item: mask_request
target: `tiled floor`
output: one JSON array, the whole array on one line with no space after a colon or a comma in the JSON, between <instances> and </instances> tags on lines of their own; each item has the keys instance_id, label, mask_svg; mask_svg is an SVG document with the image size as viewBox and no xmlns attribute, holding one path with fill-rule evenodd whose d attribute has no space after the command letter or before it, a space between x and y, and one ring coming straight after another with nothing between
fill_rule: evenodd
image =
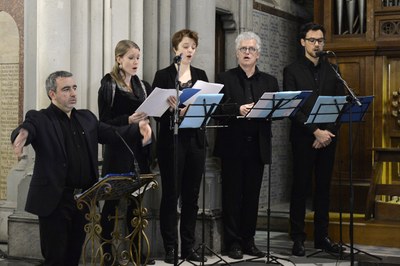
<instances>
[{"instance_id":1,"label":"tiled floor","mask_svg":"<svg viewBox=\"0 0 400 266\"><path fill-rule=\"evenodd\" d=\"M324 266L335 266L354 265L367 266L378 265L389 266L400 265L400 249L371 246L354 246L354 259L352 260L349 255L350 248L346 246L347 249L341 259L326 253L322 252L309 257L297 257L291 256L291 242L288 238L287 233L271 232L270 237L269 253L266 257L258 259L245 255L243 259L239 261L230 259L226 256L208 256L208 262L204 265L209 265L214 263L225 264L236 264L239 266L254 266L261 263L267 265L272 264L309 266L313 265ZM0 266L6 265L19 266L24 266L41 265L36 261L27 261L4 259L0 259ZM264 251L268 250L267 232L263 231L258 231L256 237L256 243L259 248ZM307 255L317 251L313 248L313 242L305 242ZM156 260L156 266L171 266L171 264L167 264L160 260ZM196 265L188 262L183 262L179 265L185 266Z\"/></svg>"}]
</instances>

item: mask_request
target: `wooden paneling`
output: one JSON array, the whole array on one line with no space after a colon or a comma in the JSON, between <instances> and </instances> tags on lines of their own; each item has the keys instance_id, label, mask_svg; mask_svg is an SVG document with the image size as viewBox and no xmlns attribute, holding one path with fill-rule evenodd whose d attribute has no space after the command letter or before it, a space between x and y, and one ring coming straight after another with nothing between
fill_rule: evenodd
<instances>
[{"instance_id":1,"label":"wooden paneling","mask_svg":"<svg viewBox=\"0 0 400 266\"><path fill-rule=\"evenodd\" d=\"M339 177L345 180L348 180L350 175L350 164L352 164L352 179L358 182L363 181L368 181L370 177L372 154L372 134L370 130L373 124L373 106L371 106L364 118L363 122L357 122L342 124L340 132L333 179L338 179ZM340 57L337 62L343 78L356 95L371 95L371 88L367 84L368 81L365 73L373 73L372 67L366 63L369 62L368 57ZM350 158L350 154L352 151L352 158Z\"/></svg>"},{"instance_id":2,"label":"wooden paneling","mask_svg":"<svg viewBox=\"0 0 400 266\"><path fill-rule=\"evenodd\" d=\"M374 100L368 111L362 123L352 123L351 132L348 124L343 124L340 131L334 172L331 202L336 203L341 195L338 183L339 179L348 185L350 175L353 179L355 190L355 210L361 210L366 208L366 199L365 186L369 186L373 173L374 147L395 147L400 146L400 31L400 7L384 7L381 0L365 1L365 32L350 34L334 34L337 27L337 12L335 0L314 0L314 15L315 21L324 25L326 29L326 42L325 50L334 51L337 56L336 60L343 78L358 96L374 95ZM385 180L400 182L400 164L394 163L390 166L383 166L383 173ZM398 91L398 107L392 107L393 91ZM392 111L397 108L398 118L393 117ZM381 26L394 25L394 30ZM394 176L388 178L387 175L394 172Z\"/></svg>"}]
</instances>

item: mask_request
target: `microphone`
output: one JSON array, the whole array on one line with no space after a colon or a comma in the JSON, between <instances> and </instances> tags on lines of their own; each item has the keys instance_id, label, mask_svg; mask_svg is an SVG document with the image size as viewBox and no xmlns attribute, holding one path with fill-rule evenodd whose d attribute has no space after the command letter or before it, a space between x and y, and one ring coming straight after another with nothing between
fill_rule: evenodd
<instances>
[{"instance_id":1,"label":"microphone","mask_svg":"<svg viewBox=\"0 0 400 266\"><path fill-rule=\"evenodd\" d=\"M334 52L327 50L329 51L317 51L316 54L317 57L320 57L328 55L334 55Z\"/></svg>"},{"instance_id":2,"label":"microphone","mask_svg":"<svg viewBox=\"0 0 400 266\"><path fill-rule=\"evenodd\" d=\"M133 157L133 161L135 162L135 158L136 159L133 151L125 140L118 131L117 129L114 129L115 134L117 135L119 139L123 142L124 146L128 149L129 152L132 156ZM135 171L134 175L134 179L136 179L137 178L136 171Z\"/></svg>"},{"instance_id":3,"label":"microphone","mask_svg":"<svg viewBox=\"0 0 400 266\"><path fill-rule=\"evenodd\" d=\"M181 62L183 54L181 52L181 54L174 57L173 60L174 63L179 64Z\"/></svg>"}]
</instances>

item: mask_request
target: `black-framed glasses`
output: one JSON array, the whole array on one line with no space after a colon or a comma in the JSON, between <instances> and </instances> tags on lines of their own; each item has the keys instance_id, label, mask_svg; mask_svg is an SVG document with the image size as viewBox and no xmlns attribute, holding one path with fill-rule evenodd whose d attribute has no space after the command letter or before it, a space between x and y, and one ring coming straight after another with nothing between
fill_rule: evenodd
<instances>
[{"instance_id":1,"label":"black-framed glasses","mask_svg":"<svg viewBox=\"0 0 400 266\"><path fill-rule=\"evenodd\" d=\"M306 38L304 39L310 42L310 43L315 44L317 42L320 44L324 44L325 42L325 38L317 38L319 39L315 38Z\"/></svg>"},{"instance_id":2,"label":"black-framed glasses","mask_svg":"<svg viewBox=\"0 0 400 266\"><path fill-rule=\"evenodd\" d=\"M258 51L258 49L254 47L240 47L238 50L243 53L249 52L250 53L256 53L254 52Z\"/></svg>"}]
</instances>

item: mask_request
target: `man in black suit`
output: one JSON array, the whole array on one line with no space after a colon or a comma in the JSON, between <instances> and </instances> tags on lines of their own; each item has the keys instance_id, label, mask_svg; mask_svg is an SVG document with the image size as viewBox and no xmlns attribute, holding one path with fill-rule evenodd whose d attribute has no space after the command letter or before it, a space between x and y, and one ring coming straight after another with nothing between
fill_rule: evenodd
<instances>
[{"instance_id":1,"label":"man in black suit","mask_svg":"<svg viewBox=\"0 0 400 266\"><path fill-rule=\"evenodd\" d=\"M103 123L99 123L95 115L88 110L78 110L74 108L77 101L76 84L71 73L64 71L58 71L49 75L46 81L46 88L48 96L51 100L50 107L39 111L33 110L28 111L23 123L14 130L11 135L14 151L20 157L24 146L31 144L36 152L33 174L28 193L25 211L38 215L42 256L45 260L43 265L68 266L78 265L85 234L83 228L85 223L84 212L78 209L74 197L74 193L88 188L98 180L98 143L108 143L121 141L115 130L125 137L134 138L143 138L143 142L150 140L151 130L147 122L119 128L115 128Z\"/></svg>"},{"instance_id":2,"label":"man in black suit","mask_svg":"<svg viewBox=\"0 0 400 266\"><path fill-rule=\"evenodd\" d=\"M329 199L330 185L334 162L338 127L335 123L327 124L305 124L315 102L319 95L333 96L344 95L344 88L342 83L338 78L330 63L322 58L317 56L317 52L322 51L325 43L325 30L321 24L309 23L302 26L299 36L300 42L304 49L304 54L301 58L284 69L283 84L284 90L294 91L301 90L312 90L312 94L291 120L290 140L292 145L293 161L293 179L290 208L290 236L294 242L291 254L298 256L305 256L304 242L306 238L304 227L306 201L314 170L315 185L314 190L314 242L315 248L322 249L329 252L340 252L339 246L333 243L328 236L329 214Z\"/></svg>"},{"instance_id":3,"label":"man in black suit","mask_svg":"<svg viewBox=\"0 0 400 266\"><path fill-rule=\"evenodd\" d=\"M236 118L240 116L245 116L264 93L278 91L278 83L276 78L259 70L256 64L260 56L261 41L258 35L252 32L243 32L235 39L238 66L218 75L217 82L225 85L220 93L224 93L222 102L226 104L217 111L218 115L230 116L223 122L227 127L218 128L216 140L215 155L221 157L222 195L223 221L224 227L224 244L229 257L235 259L241 259L244 254L255 256L262 256L266 255L255 246L254 239L258 214L258 202L265 164L270 163L271 159L270 149L271 141L270 131L271 123L263 119L256 119Z\"/></svg>"}]
</instances>

